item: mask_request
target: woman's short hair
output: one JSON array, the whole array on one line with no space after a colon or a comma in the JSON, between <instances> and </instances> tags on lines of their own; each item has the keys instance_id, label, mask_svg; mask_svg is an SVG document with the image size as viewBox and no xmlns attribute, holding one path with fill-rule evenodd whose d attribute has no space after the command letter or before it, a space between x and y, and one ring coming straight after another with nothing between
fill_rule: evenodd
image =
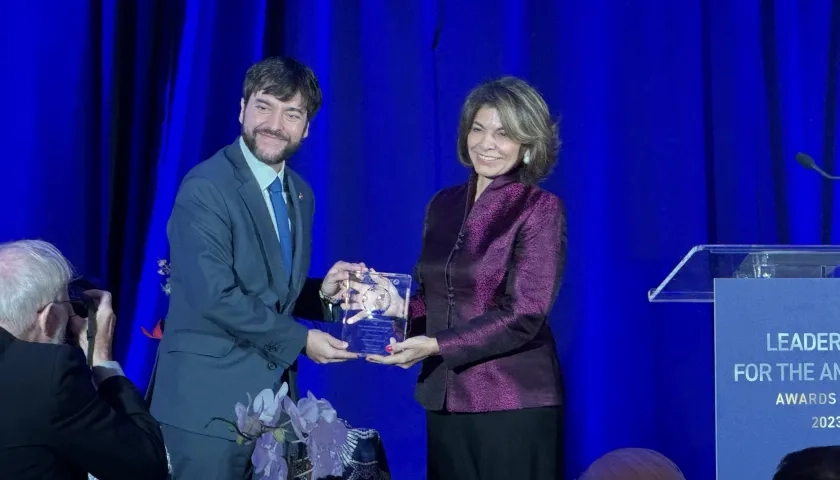
<instances>
[{"instance_id":1,"label":"woman's short hair","mask_svg":"<svg viewBox=\"0 0 840 480\"><path fill-rule=\"evenodd\" d=\"M522 152L530 149L530 161L519 168L520 180L525 183L534 184L544 180L551 172L556 162L561 144L558 134L558 124L552 120L547 104L539 93L525 81L516 77L506 76L480 84L469 93L462 108L459 126L457 147L459 161L466 166L472 166L467 145L467 138L478 111L483 107L492 107L498 111L502 124L510 137L523 145Z\"/></svg>"}]
</instances>

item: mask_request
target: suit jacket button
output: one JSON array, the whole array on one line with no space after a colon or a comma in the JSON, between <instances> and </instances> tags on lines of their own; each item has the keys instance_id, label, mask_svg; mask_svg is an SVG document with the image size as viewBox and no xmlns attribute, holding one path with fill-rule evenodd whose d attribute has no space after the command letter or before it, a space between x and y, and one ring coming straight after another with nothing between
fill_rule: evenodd
<instances>
[{"instance_id":1,"label":"suit jacket button","mask_svg":"<svg viewBox=\"0 0 840 480\"><path fill-rule=\"evenodd\" d=\"M269 370L273 370L277 368L277 364L273 362L269 362L271 363L268 363L267 367Z\"/></svg>"}]
</instances>

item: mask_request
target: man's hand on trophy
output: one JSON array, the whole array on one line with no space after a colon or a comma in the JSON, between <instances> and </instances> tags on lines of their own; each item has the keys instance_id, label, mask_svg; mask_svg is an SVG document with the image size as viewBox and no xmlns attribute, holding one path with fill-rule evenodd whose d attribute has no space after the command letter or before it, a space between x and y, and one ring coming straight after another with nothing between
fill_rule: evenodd
<instances>
[{"instance_id":1,"label":"man's hand on trophy","mask_svg":"<svg viewBox=\"0 0 840 480\"><path fill-rule=\"evenodd\" d=\"M347 351L348 346L347 342L342 341L322 331L321 330L309 330L306 341L305 354L316 363L320 364L340 362L359 358L358 354Z\"/></svg>"},{"instance_id":2,"label":"man's hand on trophy","mask_svg":"<svg viewBox=\"0 0 840 480\"><path fill-rule=\"evenodd\" d=\"M364 263L354 263L338 261L330 268L323 280L321 286L321 294L334 303L337 303L343 292L342 290L350 276L350 272L360 271L365 272L369 270Z\"/></svg>"},{"instance_id":3,"label":"man's hand on trophy","mask_svg":"<svg viewBox=\"0 0 840 480\"><path fill-rule=\"evenodd\" d=\"M346 311L358 311L352 316L345 322L351 324L373 315L388 317L407 317L406 304L399 291L389 278L378 275L376 271L371 268L364 277L370 281L366 281L357 274L351 273L347 282L347 287L343 291L343 297L341 307Z\"/></svg>"}]
</instances>

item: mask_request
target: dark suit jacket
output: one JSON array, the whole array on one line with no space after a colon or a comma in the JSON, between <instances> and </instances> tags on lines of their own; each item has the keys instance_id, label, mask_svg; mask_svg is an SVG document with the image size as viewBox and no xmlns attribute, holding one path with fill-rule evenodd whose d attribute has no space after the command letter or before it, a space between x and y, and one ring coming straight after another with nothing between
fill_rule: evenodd
<instances>
[{"instance_id":1,"label":"dark suit jacket","mask_svg":"<svg viewBox=\"0 0 840 480\"><path fill-rule=\"evenodd\" d=\"M150 480L167 478L167 462L163 438L158 424L148 411L142 396L128 379L122 376L109 378L102 382L97 392L92 384L91 372L80 349L72 346L23 342L0 327L0 478L20 480L86 480L89 472L101 480L145 479Z\"/></svg>"},{"instance_id":2,"label":"dark suit jacket","mask_svg":"<svg viewBox=\"0 0 840 480\"><path fill-rule=\"evenodd\" d=\"M159 421L188 431L231 439L236 437L225 424L218 422L207 425L214 416L234 420L234 407L237 402L247 403L246 393L253 397L263 389L273 387L283 371L292 367L305 346L308 330L292 316L324 320L326 309L317 296L321 280L307 278L310 261L314 207L313 192L305 180L286 165L285 172L292 225L294 250L291 282L285 284L280 245L261 191L236 141L192 169L182 180L168 225L171 271L171 290L166 326L159 348L150 410Z\"/></svg>"},{"instance_id":3,"label":"dark suit jacket","mask_svg":"<svg viewBox=\"0 0 840 480\"><path fill-rule=\"evenodd\" d=\"M564 268L566 249L565 219L562 203L558 197L535 186L520 183L515 173L495 178L474 203L476 180L474 174L468 184L442 190L431 201L428 207L421 255L416 270L420 288L410 303L411 335L424 333L439 340L440 354L423 362L416 393L417 399L425 409L459 412L480 412L560 405L562 396L559 366L554 339L546 320L558 293Z\"/></svg>"}]
</instances>

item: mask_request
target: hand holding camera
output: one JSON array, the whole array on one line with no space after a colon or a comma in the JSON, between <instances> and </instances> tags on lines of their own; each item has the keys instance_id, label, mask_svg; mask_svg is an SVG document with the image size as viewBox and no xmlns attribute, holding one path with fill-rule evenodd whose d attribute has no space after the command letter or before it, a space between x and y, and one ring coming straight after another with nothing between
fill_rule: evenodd
<instances>
[{"instance_id":1,"label":"hand holding camera","mask_svg":"<svg viewBox=\"0 0 840 480\"><path fill-rule=\"evenodd\" d=\"M83 292L85 308L74 306L76 314L70 321L68 328L71 337L82 349L92 365L113 360L112 347L116 316L113 310L111 293L103 290L91 289ZM91 355L90 348L91 339L93 343L93 350ZM92 339L88 336L92 333Z\"/></svg>"}]
</instances>

